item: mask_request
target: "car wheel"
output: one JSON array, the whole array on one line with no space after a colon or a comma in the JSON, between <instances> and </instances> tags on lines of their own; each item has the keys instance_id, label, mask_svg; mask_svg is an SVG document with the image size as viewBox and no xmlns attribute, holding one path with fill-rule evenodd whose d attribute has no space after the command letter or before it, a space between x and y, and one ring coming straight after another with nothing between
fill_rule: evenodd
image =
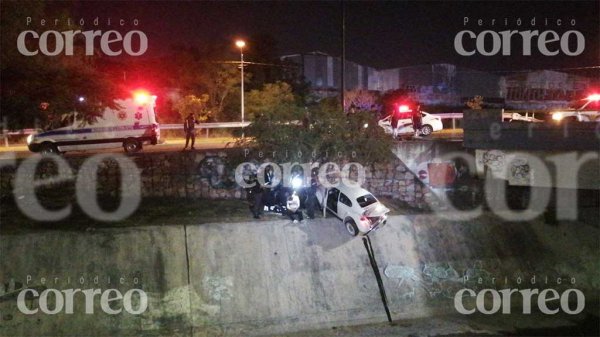
<instances>
[{"instance_id":1,"label":"car wheel","mask_svg":"<svg viewBox=\"0 0 600 337\"><path fill-rule=\"evenodd\" d=\"M138 140L134 139L127 139L124 143L123 145L124 149L127 153L134 153L140 151L142 147L140 142Z\"/></svg>"},{"instance_id":2,"label":"car wheel","mask_svg":"<svg viewBox=\"0 0 600 337\"><path fill-rule=\"evenodd\" d=\"M356 236L358 233L359 232L357 227L353 220L346 220L344 224L345 224L346 229L351 236Z\"/></svg>"},{"instance_id":3,"label":"car wheel","mask_svg":"<svg viewBox=\"0 0 600 337\"><path fill-rule=\"evenodd\" d=\"M40 153L45 154L58 154L60 153L57 148L55 144L48 142L41 144L40 151Z\"/></svg>"},{"instance_id":4,"label":"car wheel","mask_svg":"<svg viewBox=\"0 0 600 337\"><path fill-rule=\"evenodd\" d=\"M421 129L421 134L424 136L428 136L432 134L433 130L432 126L428 125L424 125Z\"/></svg>"}]
</instances>

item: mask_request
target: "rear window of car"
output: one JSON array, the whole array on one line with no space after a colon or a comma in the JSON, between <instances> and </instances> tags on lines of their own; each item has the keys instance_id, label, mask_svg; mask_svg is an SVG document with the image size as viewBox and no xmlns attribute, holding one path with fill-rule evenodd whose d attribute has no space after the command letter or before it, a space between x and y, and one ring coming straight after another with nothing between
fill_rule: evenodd
<instances>
[{"instance_id":1,"label":"rear window of car","mask_svg":"<svg viewBox=\"0 0 600 337\"><path fill-rule=\"evenodd\" d=\"M356 199L361 208L367 207L368 206L378 201L377 200L372 194L367 194Z\"/></svg>"}]
</instances>

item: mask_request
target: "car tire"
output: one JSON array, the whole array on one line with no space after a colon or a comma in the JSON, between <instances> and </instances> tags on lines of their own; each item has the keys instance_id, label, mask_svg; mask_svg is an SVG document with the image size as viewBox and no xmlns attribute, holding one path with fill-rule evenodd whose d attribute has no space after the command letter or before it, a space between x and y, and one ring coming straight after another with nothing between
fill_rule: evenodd
<instances>
[{"instance_id":1,"label":"car tire","mask_svg":"<svg viewBox=\"0 0 600 337\"><path fill-rule=\"evenodd\" d=\"M344 221L344 224L348 233L352 236L357 236L359 232L357 227L353 220L349 220L351 219Z\"/></svg>"},{"instance_id":2,"label":"car tire","mask_svg":"<svg viewBox=\"0 0 600 337\"><path fill-rule=\"evenodd\" d=\"M138 140L134 139L128 139L123 143L123 147L126 153L135 153L141 150L142 146L140 142Z\"/></svg>"},{"instance_id":3,"label":"car tire","mask_svg":"<svg viewBox=\"0 0 600 337\"><path fill-rule=\"evenodd\" d=\"M41 144L39 153L40 152L42 154L56 154L56 155L60 154L55 144L48 142L46 142Z\"/></svg>"},{"instance_id":4,"label":"car tire","mask_svg":"<svg viewBox=\"0 0 600 337\"><path fill-rule=\"evenodd\" d=\"M421 129L421 135L426 136L428 136L432 134L433 132L433 127L429 125L424 125Z\"/></svg>"}]
</instances>

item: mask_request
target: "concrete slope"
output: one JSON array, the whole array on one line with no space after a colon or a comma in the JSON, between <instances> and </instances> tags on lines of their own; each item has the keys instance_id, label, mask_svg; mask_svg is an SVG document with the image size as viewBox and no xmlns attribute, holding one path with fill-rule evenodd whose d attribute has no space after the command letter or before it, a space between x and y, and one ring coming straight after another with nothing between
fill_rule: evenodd
<instances>
[{"instance_id":1,"label":"concrete slope","mask_svg":"<svg viewBox=\"0 0 600 337\"><path fill-rule=\"evenodd\" d=\"M2 280L8 284L11 279L23 283L30 274L34 279L28 287L40 286L40 277L73 277L99 275L101 279L110 276L113 281L122 275L131 282L115 286L124 292L133 287L132 280L136 276L149 297L148 311L137 316L126 313L111 315L103 313L97 301L94 315L83 314L84 298L76 298L74 314L24 315L17 310L10 291L0 296L0 309L4 318L0 327L0 336L60 335L65 336L163 335L174 336L249 336L382 321L386 320L376 281L361 239L348 236L339 220L333 218L319 219L297 225L278 218L270 221L192 226L151 227L128 229L106 229L88 232L41 232L24 235L3 236L0 244ZM589 300L597 298L600 277L597 265L599 254L597 247L598 228L575 223L549 226L539 222L523 223L506 223L489 214L468 222L443 221L434 215L392 216L388 225L371 236L394 319L429 317L445 312L454 312L453 297L457 290L467 286L476 290L487 288L517 287L517 276L522 281L537 276L537 285L520 284L520 288L561 288L552 283L556 278L577 279L574 287L583 290ZM113 285L77 285L59 284L56 288L107 288ZM540 285L540 280L547 277L550 285Z\"/></svg>"}]
</instances>

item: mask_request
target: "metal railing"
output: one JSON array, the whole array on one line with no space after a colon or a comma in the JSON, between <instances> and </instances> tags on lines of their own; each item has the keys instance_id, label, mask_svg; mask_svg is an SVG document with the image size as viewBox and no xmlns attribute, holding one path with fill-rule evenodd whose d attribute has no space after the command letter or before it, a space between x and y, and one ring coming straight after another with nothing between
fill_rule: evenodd
<instances>
[{"instance_id":1,"label":"metal railing","mask_svg":"<svg viewBox=\"0 0 600 337\"><path fill-rule=\"evenodd\" d=\"M439 113L437 114L430 114L433 116L440 117L438 118L445 119L451 119L452 123L452 129L456 129L456 120L458 119L462 119L463 117L463 113Z\"/></svg>"},{"instance_id":2,"label":"metal railing","mask_svg":"<svg viewBox=\"0 0 600 337\"><path fill-rule=\"evenodd\" d=\"M199 123L196 127L200 129L225 128L235 128L246 127L251 124L248 122L214 122L212 123ZM179 123L177 124L160 124L160 130L172 130L183 129L183 123Z\"/></svg>"}]
</instances>

